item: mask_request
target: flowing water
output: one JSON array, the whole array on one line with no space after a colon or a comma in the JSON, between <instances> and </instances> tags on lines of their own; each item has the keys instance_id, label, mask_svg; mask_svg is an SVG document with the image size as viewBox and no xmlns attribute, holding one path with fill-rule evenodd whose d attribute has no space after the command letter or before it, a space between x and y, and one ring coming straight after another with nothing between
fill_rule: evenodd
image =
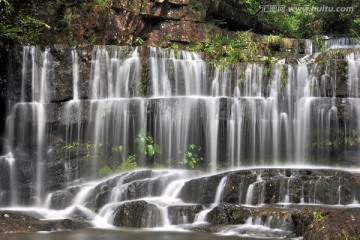
<instances>
[{"instance_id":1,"label":"flowing water","mask_svg":"<svg viewBox=\"0 0 360 240\"><path fill-rule=\"evenodd\" d=\"M333 38L322 40L319 41L323 41L324 47L323 45L324 50L334 49L345 48L352 48L359 47L359 44L357 39L353 39L345 37L341 38ZM311 55L320 51L320 50L315 41L309 39L305 39L305 54L310 55Z\"/></svg>"},{"instance_id":2,"label":"flowing water","mask_svg":"<svg viewBox=\"0 0 360 240\"><path fill-rule=\"evenodd\" d=\"M344 156L352 163L359 156L357 147L341 149L336 155L331 150L332 145L358 137L360 127L358 80L360 76L360 58L357 52L347 54L348 76L348 98L337 99L336 79L332 79L330 68L321 73L319 64L313 63L292 65L277 63L270 66L259 63L246 63L231 67L211 67L196 53L163 49L152 47L148 49L97 46L93 49L88 80L80 77L82 62L76 49L69 50L72 97L60 104L53 100L52 75L56 64L49 49L42 50L34 46L24 46L23 51L20 91L17 97L11 99L11 106L6 119L6 140L1 160L3 169L8 169L5 184L0 186L0 203L5 206L46 206L43 213L44 218L69 217L75 209L79 210L97 227L109 227L115 222L118 209L129 203L142 200L159 211L158 221L144 220L145 226L165 230L185 229L176 225L206 224L208 213L223 202L223 192L230 181L225 175L218 180L214 198L193 216L186 213L173 217L173 208L180 206L192 206L197 203L187 202L179 195L188 181L207 175L194 171L179 170L188 155L210 173L215 174L222 169L232 170L246 167L307 165L348 166L348 162L342 160ZM295 201L293 187L296 176L286 176L279 172L281 179L278 203L323 204L317 188L321 181L312 180L301 188L300 198ZM266 175L259 174L249 184L244 177L239 180L240 191L238 204L249 206L262 206L265 202ZM127 173L105 179L97 180L99 169L105 166L116 167L125 162L136 153L138 167L162 166L170 169ZM247 223L225 232L239 233L243 236L277 236L267 223L248 218ZM47 188L52 176L48 176L47 163L54 161L50 156L56 159L62 183L51 189ZM24 179L24 166L31 169L29 194L24 194L19 186ZM355 203L358 199L343 199L341 195L341 178L336 188L337 198L334 205ZM350 117L345 120L339 116L342 104L346 104ZM326 44L327 48L350 43L344 39ZM145 139L147 148L142 150L146 154L138 154L139 140ZM66 234L73 237L79 234L88 238L89 232L75 232ZM311 42L307 42L309 55L315 51ZM92 199L99 199L105 192L106 196L100 205ZM159 239L167 239L167 232L161 232ZM81 89L82 81L88 81L87 89ZM157 145L162 151L147 152ZM129 233L127 239L143 236ZM27 239L34 237L41 239L42 235L28 235ZM135 173L147 176L133 179ZM197 238L196 234L188 234L188 239ZM109 239L113 239L112 232L107 232ZM88 92L88 98L84 97L82 92ZM60 238L62 233L52 235Z\"/></svg>"},{"instance_id":3,"label":"flowing water","mask_svg":"<svg viewBox=\"0 0 360 240\"><path fill-rule=\"evenodd\" d=\"M46 240L50 239L59 240L67 239L76 240L98 240L102 239L113 240L167 240L171 239L176 240L197 240L202 239L217 240L221 239L226 240L256 239L257 240L266 239L268 238L248 237L228 236L210 235L205 233L183 232L149 231L109 230L90 229L86 230L67 232L47 233L25 234L16 234L18 235L11 234L1 235L0 238L2 240Z\"/></svg>"}]
</instances>

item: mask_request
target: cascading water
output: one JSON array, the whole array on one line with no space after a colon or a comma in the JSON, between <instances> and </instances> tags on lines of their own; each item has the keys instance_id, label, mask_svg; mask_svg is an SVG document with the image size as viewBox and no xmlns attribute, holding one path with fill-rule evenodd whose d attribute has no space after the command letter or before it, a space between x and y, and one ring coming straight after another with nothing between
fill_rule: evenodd
<instances>
[{"instance_id":1,"label":"cascading water","mask_svg":"<svg viewBox=\"0 0 360 240\"><path fill-rule=\"evenodd\" d=\"M23 49L23 65L22 72L21 93L19 101L13 104L7 118L5 153L12 159L14 152L19 151L17 154L30 154L29 158L32 162L32 188L30 194L31 200L39 206L42 202L45 194L44 183L44 175L45 153L47 148L46 141L47 137L46 132L46 105L49 101L49 84L48 82L51 63L50 49L41 52L39 48L34 46L25 46ZM18 199L17 191L15 186L10 192L11 204L16 205L20 203L29 201L29 199ZM16 176L10 176L10 185L14 185L17 181ZM10 168L12 169L17 163L16 159L11 160ZM9 171L14 173L14 170Z\"/></svg>"},{"instance_id":2,"label":"cascading water","mask_svg":"<svg viewBox=\"0 0 360 240\"><path fill-rule=\"evenodd\" d=\"M354 48L359 47L359 43L357 39L347 38L348 37L344 37L342 38L333 38L321 40L317 40L319 41L323 41L324 47L323 45L324 50L334 49L345 48ZM319 47L314 40L306 39L305 42L305 54L307 55L311 55L320 51Z\"/></svg>"},{"instance_id":3,"label":"cascading water","mask_svg":"<svg viewBox=\"0 0 360 240\"><path fill-rule=\"evenodd\" d=\"M42 53L38 47L24 46L23 53L22 81L19 95L13 103L7 116L6 141L1 167L8 169L8 183L0 186L0 201L2 205L44 204L51 209L66 209L64 217L69 217L76 211L82 212L87 220L102 226L160 227L166 229L175 229L177 225L210 224L217 209L228 203L241 205L252 208L271 203L280 204L320 204L349 205L358 199L357 193L340 196L348 190L346 178L339 178L333 188L336 199L327 199L321 195L321 189L329 181L325 176L314 177L310 174L292 169L285 173L260 169L255 171L241 170L238 177L223 175L204 176L197 172L174 170L143 170L120 174L101 181L96 180L103 169L124 170L134 157L137 167L197 167L205 169L214 175L218 170L271 165L277 167L288 165L347 165L338 161L343 154L352 159L356 150L344 148L337 156L331 149L339 142L349 142L351 137L356 137L360 127L360 111L358 104L359 55L355 52L348 55L348 98L337 99L336 78L327 66L324 70L319 64L292 64L278 63L270 65L258 63L244 63L231 67L211 67L202 59L200 54L183 51L178 52L152 47L148 49L94 46L89 72L88 89L82 89L84 80L80 75L83 67L78 49L70 49L71 61L70 72L73 79L70 97L59 103L52 99L53 84L49 80L53 71L51 49L45 49ZM31 187L28 194L24 194L18 186L23 179L23 172L17 170L24 161L32 168ZM189 190L192 182L201 181L202 177L208 179L215 178L213 186L200 193ZM61 176L59 182L53 183L47 173L55 167L61 166L54 171ZM125 213L135 209L141 211L141 223ZM341 116L345 104L352 119ZM61 155L51 160L53 151ZM249 220L247 224L260 225L255 221ZM270 216L267 222L273 222L276 217Z\"/></svg>"}]
</instances>

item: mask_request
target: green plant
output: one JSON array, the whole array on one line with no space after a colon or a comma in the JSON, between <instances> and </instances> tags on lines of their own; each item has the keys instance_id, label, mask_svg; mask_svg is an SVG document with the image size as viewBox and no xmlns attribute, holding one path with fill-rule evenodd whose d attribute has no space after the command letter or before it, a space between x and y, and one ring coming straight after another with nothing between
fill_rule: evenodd
<instances>
[{"instance_id":1,"label":"green plant","mask_svg":"<svg viewBox=\"0 0 360 240\"><path fill-rule=\"evenodd\" d=\"M134 14L138 14L140 11L140 9L136 6L132 4L131 3L129 10L130 12Z\"/></svg>"},{"instance_id":2,"label":"green plant","mask_svg":"<svg viewBox=\"0 0 360 240\"><path fill-rule=\"evenodd\" d=\"M95 44L95 43L97 40L97 36L94 34L90 36L89 39L89 43L91 44Z\"/></svg>"},{"instance_id":3,"label":"green plant","mask_svg":"<svg viewBox=\"0 0 360 240\"><path fill-rule=\"evenodd\" d=\"M113 148L113 150L118 152L121 153L123 152L123 146L121 145L118 146Z\"/></svg>"},{"instance_id":4,"label":"green plant","mask_svg":"<svg viewBox=\"0 0 360 240\"><path fill-rule=\"evenodd\" d=\"M127 45L131 46L132 44L132 38L130 38L124 43Z\"/></svg>"},{"instance_id":5,"label":"green plant","mask_svg":"<svg viewBox=\"0 0 360 240\"><path fill-rule=\"evenodd\" d=\"M280 85L281 89L284 89L286 86L288 82L288 79L287 74L283 66L280 71Z\"/></svg>"},{"instance_id":6,"label":"green plant","mask_svg":"<svg viewBox=\"0 0 360 240\"><path fill-rule=\"evenodd\" d=\"M20 12L14 19L10 20L6 20L0 21L0 34L11 40L24 43L33 43L39 41L40 37L44 34L45 30L52 28L49 25L42 21L28 15L22 12Z\"/></svg>"},{"instance_id":7,"label":"green plant","mask_svg":"<svg viewBox=\"0 0 360 240\"><path fill-rule=\"evenodd\" d=\"M115 173L122 172L130 171L136 168L137 168L137 164L135 155L130 155L125 159L123 159L123 162L115 168L108 165L108 164L98 170L98 176L101 177L108 176Z\"/></svg>"},{"instance_id":8,"label":"green plant","mask_svg":"<svg viewBox=\"0 0 360 240\"><path fill-rule=\"evenodd\" d=\"M266 77L270 77L271 75L272 70L271 66L265 66L264 71L264 76Z\"/></svg>"},{"instance_id":9,"label":"green plant","mask_svg":"<svg viewBox=\"0 0 360 240\"><path fill-rule=\"evenodd\" d=\"M357 147L360 142L360 135L358 131L353 129L354 130L344 131L345 130L333 131L325 130L323 134L325 136L329 136L326 138L321 140L317 140L313 141L312 146L318 148L323 148L331 150L336 150L342 147L346 147L348 149L352 149L356 147Z\"/></svg>"},{"instance_id":10,"label":"green plant","mask_svg":"<svg viewBox=\"0 0 360 240\"><path fill-rule=\"evenodd\" d=\"M69 150L77 148L80 144L79 142L74 142L76 141L73 142L68 144L63 147L63 149Z\"/></svg>"},{"instance_id":11,"label":"green plant","mask_svg":"<svg viewBox=\"0 0 360 240\"><path fill-rule=\"evenodd\" d=\"M315 211L313 211L313 216L315 221L324 221L326 218L326 216L322 213Z\"/></svg>"},{"instance_id":12,"label":"green plant","mask_svg":"<svg viewBox=\"0 0 360 240\"><path fill-rule=\"evenodd\" d=\"M129 155L126 160L122 162L119 166L115 168L115 172L123 172L132 170L136 168L137 168L136 158L135 155Z\"/></svg>"},{"instance_id":13,"label":"green plant","mask_svg":"<svg viewBox=\"0 0 360 240\"><path fill-rule=\"evenodd\" d=\"M267 45L270 50L275 51L279 51L282 43L282 38L278 36L273 35L269 35L267 38Z\"/></svg>"},{"instance_id":14,"label":"green plant","mask_svg":"<svg viewBox=\"0 0 360 240\"><path fill-rule=\"evenodd\" d=\"M230 35L228 34L207 34L208 36L203 40L199 42L191 41L187 49L191 51L199 51L203 52L211 60L210 64L215 64L223 66L234 64L241 62L248 61L257 61L258 44L254 41L252 36L248 30L243 32L238 32L235 34Z\"/></svg>"},{"instance_id":15,"label":"green plant","mask_svg":"<svg viewBox=\"0 0 360 240\"><path fill-rule=\"evenodd\" d=\"M14 12L14 8L13 7L8 0L0 0L0 19L5 18L11 17L9 16Z\"/></svg>"},{"instance_id":16,"label":"green plant","mask_svg":"<svg viewBox=\"0 0 360 240\"><path fill-rule=\"evenodd\" d=\"M340 239L347 240L358 240L358 237L354 236L348 236L350 235L346 233L342 233L342 238Z\"/></svg>"},{"instance_id":17,"label":"green plant","mask_svg":"<svg viewBox=\"0 0 360 240\"><path fill-rule=\"evenodd\" d=\"M90 152L92 144L88 143L84 143L73 141L73 142L68 144L63 147L63 149L70 151L76 149L81 148L85 148L86 150L86 158L89 159L90 157ZM95 147L99 147L99 144L98 146L94 145Z\"/></svg>"},{"instance_id":18,"label":"green plant","mask_svg":"<svg viewBox=\"0 0 360 240\"><path fill-rule=\"evenodd\" d=\"M194 144L190 144L188 147L187 151L184 155L181 161L180 160L180 165L193 169L197 166L200 161L203 161L203 157L201 157L201 147Z\"/></svg>"},{"instance_id":19,"label":"green plant","mask_svg":"<svg viewBox=\"0 0 360 240\"><path fill-rule=\"evenodd\" d=\"M100 6L110 8L111 6L111 2L110 2L107 0L93 0L94 3Z\"/></svg>"},{"instance_id":20,"label":"green plant","mask_svg":"<svg viewBox=\"0 0 360 240\"><path fill-rule=\"evenodd\" d=\"M109 165L105 165L105 166L99 169L98 172L98 176L101 177L108 176L112 174L113 174L113 170Z\"/></svg>"},{"instance_id":21,"label":"green plant","mask_svg":"<svg viewBox=\"0 0 360 240\"><path fill-rule=\"evenodd\" d=\"M153 157L156 153L160 154L162 153L161 148L158 144L155 144L152 135L144 136L141 134L137 134L136 137L135 141L137 145L137 148L138 152L142 153L149 157Z\"/></svg>"},{"instance_id":22,"label":"green plant","mask_svg":"<svg viewBox=\"0 0 360 240\"><path fill-rule=\"evenodd\" d=\"M135 41L134 39L134 44L138 46L139 46L143 45L144 41L141 37L136 37Z\"/></svg>"},{"instance_id":23,"label":"green plant","mask_svg":"<svg viewBox=\"0 0 360 240\"><path fill-rule=\"evenodd\" d=\"M359 45L360 43L360 18L357 18L353 20L352 27L350 30L351 34L356 40Z\"/></svg>"},{"instance_id":24,"label":"green plant","mask_svg":"<svg viewBox=\"0 0 360 240\"><path fill-rule=\"evenodd\" d=\"M194 0L190 0L189 3L190 7L194 10L196 11L200 11L205 12L206 10L206 6L201 2L203 1Z\"/></svg>"},{"instance_id":25,"label":"green plant","mask_svg":"<svg viewBox=\"0 0 360 240\"><path fill-rule=\"evenodd\" d=\"M73 19L73 14L71 9L67 9L63 18L64 21L68 23L72 21L71 20Z\"/></svg>"},{"instance_id":26,"label":"green plant","mask_svg":"<svg viewBox=\"0 0 360 240\"><path fill-rule=\"evenodd\" d=\"M224 20L212 19L208 22L216 26L220 27L225 25L228 23L223 19Z\"/></svg>"},{"instance_id":27,"label":"green plant","mask_svg":"<svg viewBox=\"0 0 360 240\"><path fill-rule=\"evenodd\" d=\"M316 47L320 50L318 51L325 52L326 48L325 50L325 42L321 37L317 36L316 36L314 40Z\"/></svg>"}]
</instances>

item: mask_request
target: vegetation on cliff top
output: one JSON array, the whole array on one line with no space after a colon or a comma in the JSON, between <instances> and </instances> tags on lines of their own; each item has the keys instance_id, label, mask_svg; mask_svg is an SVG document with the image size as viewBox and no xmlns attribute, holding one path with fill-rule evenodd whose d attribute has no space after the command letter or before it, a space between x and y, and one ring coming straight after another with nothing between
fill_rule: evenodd
<instances>
[{"instance_id":1,"label":"vegetation on cliff top","mask_svg":"<svg viewBox=\"0 0 360 240\"><path fill-rule=\"evenodd\" d=\"M173 48L185 48L189 50L202 51L212 60L223 65L246 61L258 61L260 55L273 56L274 52L278 51L285 45L280 37L307 38L318 40L325 35L336 37L341 36L360 37L360 1L354 0L300 0L295 2L291 0L224 0L221 4L227 4L236 14L240 11L245 13L258 23L253 26L242 26L234 24L231 19L225 19L214 11L213 1L207 0L198 1L190 0L184 9L192 9L191 11L183 10L183 14L192 13L198 16L205 16L204 20L206 25L205 32L198 37L192 38L188 36L189 42L178 42L166 37L158 37L159 41L168 41L164 44L157 42L157 46L167 46ZM96 13L103 16L105 22L111 23L115 19L108 19L122 11L130 15L129 21L155 21L142 12L147 7L158 7L164 4L169 8L171 4L166 1L162 3L155 3L155 0L136 0L130 7L118 0L88 0L76 1L54 0L49 1L39 0L0 0L0 40L22 43L43 44L63 43L68 44L114 44L111 39L121 36L104 36L108 34L101 31L101 25L95 27L91 23L86 26L82 15ZM152 44L148 41L149 33L140 32L135 27L130 34L125 33L122 40L115 44L139 45ZM266 37L255 37L251 32L270 35ZM150 28L157 25L158 18ZM90 12L94 9L101 9L96 12ZM182 38L185 33L179 33ZM161 30L158 34L165 34ZM76 38L79 34L83 37ZM177 5L174 9L180 9Z\"/></svg>"},{"instance_id":2,"label":"vegetation on cliff top","mask_svg":"<svg viewBox=\"0 0 360 240\"><path fill-rule=\"evenodd\" d=\"M263 33L272 34L277 34L285 37L304 38L313 38L318 35L343 36L349 36L350 31L353 36L357 36L360 32L360 1L356 0L300 0L296 1L290 0L225 0L234 4L252 14L257 15L263 28Z\"/></svg>"}]
</instances>

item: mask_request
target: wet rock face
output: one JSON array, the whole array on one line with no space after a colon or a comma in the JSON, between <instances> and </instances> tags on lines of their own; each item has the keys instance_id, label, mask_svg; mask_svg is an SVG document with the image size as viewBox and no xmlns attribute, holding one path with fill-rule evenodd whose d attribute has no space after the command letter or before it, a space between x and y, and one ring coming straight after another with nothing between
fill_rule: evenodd
<instances>
[{"instance_id":1,"label":"wet rock face","mask_svg":"<svg viewBox=\"0 0 360 240\"><path fill-rule=\"evenodd\" d=\"M46 105L47 129L51 129L51 135L48 136L46 154L45 191L55 191L66 186L68 181L72 181L80 177L90 177L92 169L88 167L89 152L84 146L71 150L65 150L66 140L65 132L71 129L75 129L78 122L82 124L81 128L87 129L89 116L91 111L89 97L93 46L88 45L76 46L78 57L80 102L78 106L72 106L70 121L64 113L73 94L72 73L73 75L71 52L73 48L67 45L54 45L50 48L51 53L50 96L50 103ZM261 189L265 189L265 198L264 203L275 203L283 200L285 195L278 194L283 185L290 184L294 190L290 194L290 199L295 202L301 202L302 185L311 188L308 192L305 187L304 202L312 201L314 188L305 184L303 185L299 179L275 179L264 183L254 184L255 191L261 193ZM346 60L319 62L318 67L319 76L323 76L325 87L324 96L331 96L335 85L336 91L336 96L343 97L347 89L346 78L344 70L346 66ZM19 187L26 200L32 190L29 184L33 176L30 169L35 168L33 160L35 155L35 147L30 151L26 148L18 148L21 152L14 151L14 156L21 165L19 182L25 184ZM224 201L230 203L246 202L246 190L249 185L254 182L256 176L248 174L241 179L236 179L241 176L228 177L224 194ZM16 81L11 81L11 76L7 76L4 69L0 72L1 78L7 77L10 85L7 89L11 89L9 99L14 100L20 96L19 92L21 88L21 56L22 46L17 46L13 51L10 57L12 61L10 65L13 70L13 76ZM326 106L326 111L330 109L335 101L335 105L338 110L339 123L350 120L354 116L353 103L343 98L323 98L318 106ZM187 202L193 202L200 199L200 203L207 204L212 203L216 192L215 187L220 179L214 179L214 184L207 186L207 190L200 194L196 191ZM147 60L149 48L138 48L141 58L145 92L149 92L151 82L150 71ZM191 32L198 33L203 23L180 20L174 26L168 28L172 31L180 31L175 36L188 29L187 25L192 25ZM234 102L230 98L225 98L220 101L219 119L227 121ZM166 101L173 101L176 106L176 100L163 100L150 99L148 103L148 112L158 113L159 107ZM203 121L206 116L206 105L202 103L193 111L194 121ZM348 183L344 183L340 190L343 194L342 203L350 203L353 196L349 193ZM328 201L334 204L338 201L335 193L336 189L332 188L330 192L326 192ZM141 195L146 195L145 189L143 193L129 189L128 198L133 199ZM130 101L129 114L133 117L138 106L135 102ZM244 121L249 121L251 114L251 108L245 107ZM251 200L253 204L257 204L261 199L261 195L254 195ZM3 174L2 187L6 192L9 184ZM164 24L174 25L171 21L159 22L153 30ZM110 50L117 48L114 46L101 46L109 51L109 55L114 53ZM121 11L131 5L117 6ZM318 184L327 184L325 179L318 180ZM265 81L263 85L264 97L268 94L265 90L266 86ZM185 5L176 5L176 9L189 7ZM219 149L226 149L226 140ZM137 183L132 187L138 189L141 183ZM169 8L174 9L175 5L167 3ZM163 4L158 4L153 8L162 8ZM206 68L208 74L215 69ZM237 186L237 182L241 182L245 187ZM319 192L317 198L321 199L323 195ZM152 7L150 10L144 8L144 11L155 11ZM181 41L176 36L173 41ZM187 193L182 195L186 200L186 195L192 195ZM31 85L27 84L29 94ZM161 35L165 30L160 28ZM235 77L230 79L235 83ZM29 120L29 126L34 123ZM144 188L148 183L142 183ZM2 127L5 128L5 120ZM28 142L34 142L31 138ZM341 156L340 152L335 154ZM235 73L230 75L237 76ZM183 191L192 191L184 189Z\"/></svg>"},{"instance_id":2,"label":"wet rock face","mask_svg":"<svg viewBox=\"0 0 360 240\"><path fill-rule=\"evenodd\" d=\"M54 209L63 209L70 205L74 199L77 193L79 192L80 188L78 187L72 187L67 189L55 192L52 194L50 203L50 207Z\"/></svg>"},{"instance_id":3,"label":"wet rock face","mask_svg":"<svg viewBox=\"0 0 360 240\"><path fill-rule=\"evenodd\" d=\"M5 233L28 233L42 231L55 231L74 230L89 227L89 224L84 222L74 221L69 219L55 220L40 220L41 216L31 212L26 213L22 212L6 211L0 211L0 224L1 226L0 233L4 234Z\"/></svg>"},{"instance_id":4,"label":"wet rock face","mask_svg":"<svg viewBox=\"0 0 360 240\"><path fill-rule=\"evenodd\" d=\"M154 227L162 225L161 215L159 209L153 204L148 203L145 201L132 201L134 202L125 203L121 205L114 210L114 218L113 225L117 226L126 227L144 228L149 227Z\"/></svg>"},{"instance_id":5,"label":"wet rock face","mask_svg":"<svg viewBox=\"0 0 360 240\"><path fill-rule=\"evenodd\" d=\"M304 235L304 239L310 240L321 239L327 240L344 239L358 239L360 235L360 231L359 227L360 221L360 212L357 208L355 209L323 209L319 211L314 212L313 215L314 220L308 227Z\"/></svg>"},{"instance_id":6,"label":"wet rock face","mask_svg":"<svg viewBox=\"0 0 360 240\"><path fill-rule=\"evenodd\" d=\"M185 183L184 187L180 190L179 196L183 201L191 203L206 204L210 204L214 202L215 194L216 196L217 187L222 179L222 175L216 175L214 176L208 177L191 180ZM203 186L200 188L199 190L199 186Z\"/></svg>"},{"instance_id":7,"label":"wet rock face","mask_svg":"<svg viewBox=\"0 0 360 240\"><path fill-rule=\"evenodd\" d=\"M348 172L333 170L307 170L285 169L256 169L258 170L229 172L225 177L223 174L208 177L196 179L186 182L179 195L180 198L186 202L193 203L209 204L214 202L215 196L219 186L220 181L223 177L227 178L222 189L221 197L220 201L228 203L249 204L270 204L284 202L299 203L303 202L306 203L337 204L349 204L360 197L360 193L358 189L359 176ZM201 191L198 190L197 186L203 186Z\"/></svg>"},{"instance_id":8,"label":"wet rock face","mask_svg":"<svg viewBox=\"0 0 360 240\"><path fill-rule=\"evenodd\" d=\"M164 179L150 179L153 173L149 170L147 171L138 171L129 173L125 173L101 183L92 190L88 198L87 206L92 208L99 209L108 203L111 197L112 196L116 196L116 201L132 200L148 196L159 196L163 190L163 188L165 183Z\"/></svg>"},{"instance_id":9,"label":"wet rock face","mask_svg":"<svg viewBox=\"0 0 360 240\"><path fill-rule=\"evenodd\" d=\"M198 31L192 31L200 24L204 25L206 15L204 11L197 11L192 8L188 0L148 1L116 1L112 0L106 2L105 6L94 4L87 4L78 2L74 4L60 4L56 2L51 7L58 13L55 18L49 18L48 13L42 11L37 17L41 19L46 19L51 26L58 22L60 17L67 18L61 21L63 27L62 32L52 30L45 42L58 43L85 43L107 45L124 45L127 43L139 44L136 39L139 37L144 40L149 44L153 43L158 45L165 40L168 45L171 41L178 42L188 41L190 37L197 37L204 38L204 32L200 36ZM163 23L165 25L159 28ZM171 38L165 38L171 35Z\"/></svg>"},{"instance_id":10,"label":"wet rock face","mask_svg":"<svg viewBox=\"0 0 360 240\"><path fill-rule=\"evenodd\" d=\"M201 41L205 38L207 29L212 26L213 30L217 32L224 31L214 25L209 25L206 22L210 19L218 19L225 20L228 24L227 28L231 30L239 30L260 28L257 23L257 18L246 13L240 9L235 7L235 3L216 0L204 0L200 1L192 0L167 0L145 1L138 0L130 1L122 1L110 0L102 4L74 1L62 2L56 1L40 2L36 2L33 7L37 9L37 14L36 18L47 23L51 28L45 34L41 41L47 44L63 43L72 44L80 44L85 43L107 45L123 45L127 43L140 44L136 41L139 37L144 40L146 44L169 45L172 43L187 43L191 40ZM48 11L41 10L48 9Z\"/></svg>"},{"instance_id":11,"label":"wet rock face","mask_svg":"<svg viewBox=\"0 0 360 240\"><path fill-rule=\"evenodd\" d=\"M53 67L50 81L51 85L51 102L64 102L73 99L73 67L72 50L76 50L78 56L76 60L74 57L79 73L79 79L82 79L79 82L79 99L87 99L89 96L89 81L90 77L91 57L93 46L88 45L84 45L76 47L76 49L68 45L56 44L51 48L52 62Z\"/></svg>"},{"instance_id":12,"label":"wet rock face","mask_svg":"<svg viewBox=\"0 0 360 240\"><path fill-rule=\"evenodd\" d=\"M122 173L112 178L105 180L92 188L86 198L82 200L85 206L70 207L66 217L73 220L48 221L44 222L38 220L42 216L32 213L18 213L6 212L0 213L0 224L4 222L5 232L11 232L14 227L24 232L22 223L30 225L30 231L49 229L75 229L83 226L76 221L88 222L94 219L97 211L111 215L113 219L113 225L122 227L145 228L164 226L165 222L174 225L186 225L186 229L197 231L214 233L219 232L235 232L241 234L261 234L268 237L289 237L304 236L304 239L340 239L344 236L358 236L359 232L357 227L360 223L360 210L356 208L345 208L332 201L347 201L359 197L358 191L359 174L333 169L253 169L247 170L232 171L190 180L184 184L178 196L188 202L182 202L176 197L174 203L168 205L163 202L162 194L165 186L171 182L178 180L181 174L167 170L157 171L145 170ZM50 201L52 208L63 209L71 206L80 191L80 187L70 187L63 190L54 192ZM206 224L191 225L203 210L207 210ZM332 206L309 204L311 205L296 204L298 200L302 202L315 203L321 201ZM281 204L287 198L292 203ZM147 201L143 199L152 195ZM253 204L258 206L250 206L246 204ZM220 202L214 205L215 200Z\"/></svg>"},{"instance_id":13,"label":"wet rock face","mask_svg":"<svg viewBox=\"0 0 360 240\"><path fill-rule=\"evenodd\" d=\"M252 212L250 209L244 208L238 205L228 204L221 204L210 211L207 217L208 222L212 224L244 224L249 217L250 217Z\"/></svg>"},{"instance_id":14,"label":"wet rock face","mask_svg":"<svg viewBox=\"0 0 360 240\"><path fill-rule=\"evenodd\" d=\"M203 210L203 206L201 205L185 205L181 206L169 206L168 208L168 212L170 223L173 225L185 224L189 223L193 223L197 214L201 212Z\"/></svg>"}]
</instances>

